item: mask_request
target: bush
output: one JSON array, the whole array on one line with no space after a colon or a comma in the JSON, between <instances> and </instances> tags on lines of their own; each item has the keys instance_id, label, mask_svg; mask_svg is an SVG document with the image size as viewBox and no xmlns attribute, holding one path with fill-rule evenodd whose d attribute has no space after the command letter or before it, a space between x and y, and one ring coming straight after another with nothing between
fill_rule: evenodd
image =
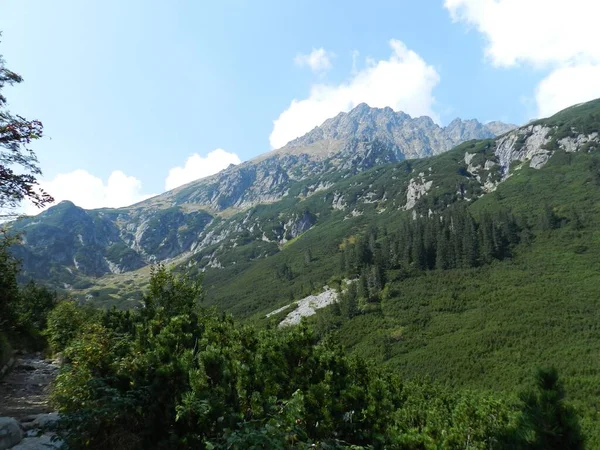
<instances>
[{"instance_id":1,"label":"bush","mask_svg":"<svg viewBox=\"0 0 600 450\"><path fill-rule=\"evenodd\" d=\"M12 349L10 345L6 336L0 331L0 368L6 364L10 358L12 354Z\"/></svg>"},{"instance_id":2,"label":"bush","mask_svg":"<svg viewBox=\"0 0 600 450\"><path fill-rule=\"evenodd\" d=\"M93 313L89 310L79 307L72 300L64 300L59 302L53 310L48 314L47 323L45 334L52 350L57 352L63 351L78 335L85 324L93 320Z\"/></svg>"},{"instance_id":3,"label":"bush","mask_svg":"<svg viewBox=\"0 0 600 450\"><path fill-rule=\"evenodd\" d=\"M160 267L154 270L143 310L137 312L109 311L88 317L73 303L61 302L48 318L52 341L57 346L66 345L67 361L56 381L52 401L61 413L59 432L71 448L104 449L179 448L183 449L310 448L402 448L409 449L464 448L478 449L525 448L527 443L521 436L533 432L517 405L491 396L461 392L425 383L404 383L394 374L374 367L359 359L346 357L341 348L318 340L315 334L305 326L284 330L261 331L254 328L237 326L231 318L197 307L202 291L198 285L186 277L177 277Z\"/></svg>"}]
</instances>

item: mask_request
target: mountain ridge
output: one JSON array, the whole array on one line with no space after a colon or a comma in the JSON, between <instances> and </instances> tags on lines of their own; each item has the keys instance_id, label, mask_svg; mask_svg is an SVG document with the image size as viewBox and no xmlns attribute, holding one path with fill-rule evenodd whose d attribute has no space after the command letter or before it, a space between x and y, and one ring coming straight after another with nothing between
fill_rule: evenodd
<instances>
[{"instance_id":1,"label":"mountain ridge","mask_svg":"<svg viewBox=\"0 0 600 450\"><path fill-rule=\"evenodd\" d=\"M128 208L89 210L87 219L78 226L85 232L81 233L74 227L51 233L46 216L53 208L39 216L22 221L14 228L26 232L26 245L17 251L33 273L40 275L39 266L43 263L52 268L51 273L42 277L65 289L81 289L95 284L97 277L106 274L117 275L143 269L156 262L178 261L205 270L224 267L241 257L248 261L276 254L296 238L322 222L324 213L311 208L314 201L306 202L310 198L322 198L332 211L342 211L351 219L365 214L363 205L376 204L379 214L395 210L428 213L424 206L442 181L435 174L447 170L439 166L433 171L423 170L401 178L393 189L381 186L376 190L351 193L353 184L344 183L361 173L400 162L394 156L395 147L391 142L378 139L368 141L355 138L346 143L346 151L353 151L354 158L341 159L337 165L329 161L317 166L320 170L302 172L313 162L308 155L283 155L289 166L282 167L279 160L270 160L257 171L263 171L263 177L256 177L256 172L241 170L237 166L226 169L228 177L233 173L231 197L240 199L254 188L256 195L247 202L239 202L233 208L226 201L220 208L210 209L199 195L219 199L224 194L213 185L199 194L193 183ZM492 191L512 173L514 162L540 169L555 151L562 148L574 152L597 141L597 136L580 134L553 136L561 128L548 118L508 132L498 138L477 140L464 151L459 161L452 160L451 165L457 164L455 182L459 187L449 198L473 199ZM62 246L71 250L58 252L61 256L60 265L51 250ZM252 181L250 188L241 188L237 182L246 178ZM428 159L405 160L407 168ZM299 174L290 177L291 170L299 170ZM494 154L483 156L491 148ZM398 114L391 111L380 110L388 114ZM430 205L433 211L440 206Z\"/></svg>"},{"instance_id":2,"label":"mountain ridge","mask_svg":"<svg viewBox=\"0 0 600 450\"><path fill-rule=\"evenodd\" d=\"M440 127L430 118L425 116L414 118L404 112L395 112L390 108L372 108L362 103L346 113L342 112L302 136L295 139L279 149L268 152L235 166L231 166L218 173L186 184L166 193L154 197L147 202L155 202L165 199L180 203L181 201L198 204L217 214L231 207L242 210L260 203L273 202L285 195L285 188L290 183L343 165L348 158L352 159L354 168L358 171L367 169L378 163L398 161L408 158L417 158L441 153L466 140L495 137L494 132L475 119L466 120L456 119L447 127ZM386 148L382 155L369 159L359 157L366 151L361 143L378 141ZM515 125L503 124L504 129L513 129ZM222 195L212 195L216 190ZM251 194L243 192L249 189ZM379 133L383 129L388 131Z\"/></svg>"}]
</instances>

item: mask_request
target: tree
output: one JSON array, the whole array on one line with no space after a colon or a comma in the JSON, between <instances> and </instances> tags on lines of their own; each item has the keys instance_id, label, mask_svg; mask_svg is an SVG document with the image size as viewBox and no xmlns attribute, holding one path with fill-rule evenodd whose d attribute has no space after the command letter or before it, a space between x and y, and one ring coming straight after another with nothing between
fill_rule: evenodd
<instances>
[{"instance_id":1,"label":"tree","mask_svg":"<svg viewBox=\"0 0 600 450\"><path fill-rule=\"evenodd\" d=\"M28 120L21 116L11 114L7 108L7 100L3 93L4 87L23 82L22 77L6 68L4 60L0 54L0 216L14 216L6 211L14 208L26 198L39 208L55 201L50 195L38 187L37 177L42 174L36 155L28 146L32 141L41 138L43 131L43 124L37 120Z\"/></svg>"},{"instance_id":2,"label":"tree","mask_svg":"<svg viewBox=\"0 0 600 450\"><path fill-rule=\"evenodd\" d=\"M9 252L9 247L16 242L15 238L9 237L3 233L0 236L0 331L7 331L15 326L16 319L16 315L14 306L19 295L19 290L17 282L17 276L19 268L18 263Z\"/></svg>"},{"instance_id":3,"label":"tree","mask_svg":"<svg viewBox=\"0 0 600 450\"><path fill-rule=\"evenodd\" d=\"M522 394L521 399L524 405L521 425L527 432L529 436L526 448L534 450L550 450L554 449L571 450L584 449L584 441L580 430L577 416L574 410L564 403L565 392L562 384L559 379L556 369L543 369L538 371L536 378L536 390Z\"/></svg>"},{"instance_id":4,"label":"tree","mask_svg":"<svg viewBox=\"0 0 600 450\"><path fill-rule=\"evenodd\" d=\"M358 294L357 289L356 282L351 282L348 286L346 293L343 296L342 311L347 318L352 318L358 314Z\"/></svg>"},{"instance_id":5,"label":"tree","mask_svg":"<svg viewBox=\"0 0 600 450\"><path fill-rule=\"evenodd\" d=\"M304 253L304 263L305 265L309 265L312 261L313 260L312 253L310 249L308 247Z\"/></svg>"}]
</instances>

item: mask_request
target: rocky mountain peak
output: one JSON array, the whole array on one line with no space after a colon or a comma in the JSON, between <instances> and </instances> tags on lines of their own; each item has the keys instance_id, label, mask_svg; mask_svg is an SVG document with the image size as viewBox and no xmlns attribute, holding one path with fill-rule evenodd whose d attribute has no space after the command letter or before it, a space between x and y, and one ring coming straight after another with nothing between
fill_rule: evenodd
<instances>
[{"instance_id":1,"label":"rocky mountain peak","mask_svg":"<svg viewBox=\"0 0 600 450\"><path fill-rule=\"evenodd\" d=\"M304 135L288 143L282 150L311 146L320 142L341 141L347 141L351 139L366 140L379 140L397 145L402 153L408 158L416 158L441 153L464 141L474 139L492 138L515 128L515 126L498 122L492 122L487 125L474 119L468 120L455 119L446 127L439 126L431 117L423 116L414 118L401 111L394 111L391 107L377 108L371 107L365 103L361 103L350 111L340 113ZM423 145L413 145L415 141L424 138L427 142ZM326 145L327 150L331 147Z\"/></svg>"}]
</instances>

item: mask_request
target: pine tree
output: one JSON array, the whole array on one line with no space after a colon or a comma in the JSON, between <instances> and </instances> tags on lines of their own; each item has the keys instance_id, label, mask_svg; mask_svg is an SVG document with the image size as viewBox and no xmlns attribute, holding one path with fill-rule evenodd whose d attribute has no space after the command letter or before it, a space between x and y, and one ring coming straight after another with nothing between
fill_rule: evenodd
<instances>
[{"instance_id":1,"label":"pine tree","mask_svg":"<svg viewBox=\"0 0 600 450\"><path fill-rule=\"evenodd\" d=\"M536 379L536 390L522 394L521 399L524 405L521 423L521 427L525 432L530 431L531 437L525 447L532 450L578 450L584 448L584 441L580 429L577 416L573 409L564 402L565 395L563 386L559 379L556 369L539 370Z\"/></svg>"},{"instance_id":2,"label":"pine tree","mask_svg":"<svg viewBox=\"0 0 600 450\"><path fill-rule=\"evenodd\" d=\"M452 268L450 253L450 248L447 235L447 231L442 228L439 232L437 240L436 263L436 268L440 270L444 270Z\"/></svg>"},{"instance_id":3,"label":"pine tree","mask_svg":"<svg viewBox=\"0 0 600 450\"><path fill-rule=\"evenodd\" d=\"M478 231L478 236L480 244L480 254L481 262L488 265L493 259L495 255L494 232L494 226L489 214L486 211L481 218Z\"/></svg>"},{"instance_id":4,"label":"pine tree","mask_svg":"<svg viewBox=\"0 0 600 450\"><path fill-rule=\"evenodd\" d=\"M478 252L478 244L474 221L470 215L467 212L463 219L463 225L464 223L462 239L463 243L462 248L463 251L462 256L462 266L468 268L477 266Z\"/></svg>"},{"instance_id":5,"label":"pine tree","mask_svg":"<svg viewBox=\"0 0 600 450\"><path fill-rule=\"evenodd\" d=\"M361 273L358 283L358 297L365 300L368 300L370 295L369 288L368 279L367 274L368 268L364 268Z\"/></svg>"},{"instance_id":6,"label":"pine tree","mask_svg":"<svg viewBox=\"0 0 600 450\"><path fill-rule=\"evenodd\" d=\"M304 263L305 265L309 265L312 261L313 258L312 255L310 248L307 248L305 252L304 253Z\"/></svg>"},{"instance_id":7,"label":"pine tree","mask_svg":"<svg viewBox=\"0 0 600 450\"><path fill-rule=\"evenodd\" d=\"M356 283L352 281L348 286L347 290L343 296L343 302L341 306L342 312L345 317L350 318L355 317L358 313L358 296Z\"/></svg>"}]
</instances>

